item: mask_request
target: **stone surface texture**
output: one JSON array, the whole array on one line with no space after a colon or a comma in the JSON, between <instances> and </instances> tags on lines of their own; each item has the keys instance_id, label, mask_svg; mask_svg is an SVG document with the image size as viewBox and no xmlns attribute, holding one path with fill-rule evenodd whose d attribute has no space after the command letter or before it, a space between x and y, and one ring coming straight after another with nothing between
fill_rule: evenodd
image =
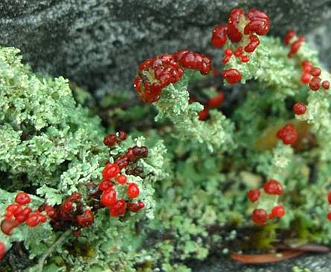
<instances>
[{"instance_id":1,"label":"stone surface texture","mask_svg":"<svg viewBox=\"0 0 331 272\"><path fill-rule=\"evenodd\" d=\"M311 33L307 40L321 50L321 58L330 69L331 59L331 47L330 43L331 29L331 0L284 0L280 1L250 0L229 1L225 0L0 0L0 45L13 46L21 49L26 61L37 71L46 72L54 76L62 75L93 91L99 90L99 94L115 91L133 91L132 81L139 63L149 57L165 52L172 53L183 48L187 48L209 54L218 55L210 47L210 34L213 27L219 23L225 22L231 9L240 7L247 10L254 7L263 10L270 16L272 24L271 35L282 35L292 27L300 34ZM331 271L330 254L325 255L308 255L271 266L247 266L235 263L227 259L218 259L194 265L193 271L292 271L292 266L306 267L317 272Z\"/></svg>"},{"instance_id":2,"label":"stone surface texture","mask_svg":"<svg viewBox=\"0 0 331 272\"><path fill-rule=\"evenodd\" d=\"M204 53L215 55L210 45L210 34L213 27L219 23L225 22L231 9L240 7L247 10L254 7L265 11L270 16L272 23L271 35L283 35L288 29L293 28L301 34L305 34L321 26L322 30L316 34L320 43L326 43L326 52L330 51L330 37L330 27L325 26L331 17L331 0L319 0L315 1L299 0L268 1L262 0L239 0L235 1L219 0L1 0L0 5L0 44L8 46L14 46L21 49L26 61L37 71L46 72L54 76L62 75L93 91L97 90L105 92L133 90L132 81L138 64L145 59L154 55L167 52L172 53L183 48L188 48Z\"/></svg>"}]
</instances>

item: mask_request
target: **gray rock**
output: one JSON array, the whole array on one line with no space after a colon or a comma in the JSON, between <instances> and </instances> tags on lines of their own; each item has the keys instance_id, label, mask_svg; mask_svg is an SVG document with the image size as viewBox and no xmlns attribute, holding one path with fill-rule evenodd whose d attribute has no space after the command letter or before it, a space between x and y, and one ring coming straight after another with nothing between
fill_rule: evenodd
<instances>
[{"instance_id":1,"label":"gray rock","mask_svg":"<svg viewBox=\"0 0 331 272\"><path fill-rule=\"evenodd\" d=\"M231 9L237 7L248 9L253 7L261 9L268 13L272 21L272 34L277 35L283 34L290 28L294 28L304 35L317 26L322 25L331 17L331 0L319 0L315 1L299 0L270 1L258 0L252 5L249 0L228 1L214 0L35 0L1 0L0 5L0 44L8 46L14 46L21 49L26 61L32 65L35 70L49 73L54 76L62 75L91 90L102 89L108 92L115 90L132 90L132 80L136 72L137 65L146 58L161 53L167 52L172 53L183 48L189 48L201 52L214 54L209 43L211 30L217 24L225 21ZM325 28L323 36L327 36L330 41L330 28Z\"/></svg>"}]
</instances>

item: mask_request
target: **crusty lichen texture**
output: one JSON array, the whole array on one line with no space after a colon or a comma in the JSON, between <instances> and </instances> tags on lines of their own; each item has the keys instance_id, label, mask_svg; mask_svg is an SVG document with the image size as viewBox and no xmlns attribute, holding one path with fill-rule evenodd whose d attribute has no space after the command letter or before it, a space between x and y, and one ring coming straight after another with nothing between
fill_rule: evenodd
<instances>
[{"instance_id":1,"label":"crusty lichen texture","mask_svg":"<svg viewBox=\"0 0 331 272\"><path fill-rule=\"evenodd\" d=\"M109 154L102 141L106 133L98 117L92 117L88 109L76 103L67 80L61 77L55 79L32 73L29 66L22 64L18 49L0 47L0 147L1 195L0 200L1 216L3 216L7 206L12 203L18 191L28 191L32 199L32 208L36 208L45 202L50 205L57 205L74 192L79 192L86 196L86 184L93 180L97 182L101 181L101 171L105 163L112 160L112 156L125 151L131 145L145 145L145 137L129 138ZM140 161L141 165L150 176L144 179L143 184L141 178L128 175L129 180L139 183L141 191L140 198L144 200L145 209L136 216L131 215L129 220L121 221L117 218L110 218L105 211L98 211L94 221L93 227L83 232L79 239L71 235L54 249L60 258L53 252L56 263L51 260L43 267L48 271L62 271L65 265L73 266L73 271L79 271L83 264L87 271L103 271L107 266L120 267L131 267L130 261L142 237L135 238L134 222L142 218L153 218L155 206L153 182L167 176L167 171L162 169L166 150L160 138L149 145L149 158ZM23 241L29 251L29 258L42 257L47 251L61 236L61 231L54 232L50 224L47 223L31 228L24 224L14 229L11 236L0 233L1 240L9 250L12 242ZM35 271L40 264L30 270ZM120 256L126 254L123 261ZM109 255L110 250L114 253Z\"/></svg>"},{"instance_id":2,"label":"crusty lichen texture","mask_svg":"<svg viewBox=\"0 0 331 272\"><path fill-rule=\"evenodd\" d=\"M140 192L139 199L143 200L145 207L137 213L118 217L109 217L106 208L95 211L93 224L76 237L67 232L57 231L47 222L34 228L23 225L14 229L12 235L0 234L0 241L4 243L8 254L12 254L11 243L22 241L32 261L25 267L26 271L78 271L191 271L188 260L205 260L211 252L220 254L249 249L270 250L274 241L298 245L312 242L331 245L331 224L326 215L330 210L327 196L331 186L331 151L330 94L323 81L330 81L330 75L319 62L317 55L302 38L292 35L285 46L280 38L266 36L270 25L263 25L264 28L246 27L251 21L269 23L264 14L252 9L243 20L244 12L239 10L230 15L239 20L237 28L245 34L241 40L232 32L226 35L229 25L218 26L215 31L220 31L217 47L223 46L226 57L220 67L214 67L214 72L203 76L194 70L199 63L191 66L185 62L185 53L199 59L199 53L178 51L175 59L168 54L145 63L143 70L156 75L149 66L154 61L172 61L172 66L184 73L158 88L156 97L144 74L139 79L139 96L148 90L148 101L155 104L139 104L125 110L121 107L124 96L109 95L102 103L102 116L110 126L105 128L98 117L92 115L90 110L76 101L84 102L85 93L80 89L74 97L67 80L33 73L29 66L22 64L18 49L0 47L0 207L2 215L19 191L30 193L34 209L45 202L50 205L57 205L76 191L86 196L86 183L102 181L101 172L106 162L113 164L117 155L127 152L131 146L148 146L148 157L140 160L138 166L144 169L144 176L127 175L129 180L139 185ZM223 76L224 104L230 96L235 105L223 111L222 99L212 108L208 102L218 92L210 91L212 86L201 87L193 101L191 86L205 77L210 79L218 74ZM102 142L106 134L126 126L130 123L128 139L108 150ZM302 80L305 60L322 71L312 72L311 79ZM294 114L293 105L297 102L303 102L307 108L300 114ZM263 187L267 180L277 180L268 184L282 185L275 195L272 188ZM251 190L261 190L256 200L250 202L246 194ZM273 207L282 205L286 214L272 214ZM291 138L282 139L284 128L291 127ZM267 218L257 216L256 210L267 211ZM1 265L9 266L5 255ZM106 100L113 106L107 109ZM255 32L261 36L251 38Z\"/></svg>"}]
</instances>

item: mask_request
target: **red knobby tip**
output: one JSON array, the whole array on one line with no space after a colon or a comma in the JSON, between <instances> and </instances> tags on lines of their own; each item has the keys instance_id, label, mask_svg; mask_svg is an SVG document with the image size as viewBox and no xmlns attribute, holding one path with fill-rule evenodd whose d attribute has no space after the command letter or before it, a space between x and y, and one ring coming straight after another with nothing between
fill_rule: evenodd
<instances>
[{"instance_id":1,"label":"red knobby tip","mask_svg":"<svg viewBox=\"0 0 331 272\"><path fill-rule=\"evenodd\" d=\"M259 189L252 189L247 192L247 198L250 200L248 201L255 202L259 199L261 193Z\"/></svg>"},{"instance_id":2,"label":"red knobby tip","mask_svg":"<svg viewBox=\"0 0 331 272\"><path fill-rule=\"evenodd\" d=\"M279 130L278 130L277 134L276 134L278 138L282 140L285 145L293 144L297 141L298 135L296 130L293 124L289 123L287 124Z\"/></svg>"},{"instance_id":3,"label":"red knobby tip","mask_svg":"<svg viewBox=\"0 0 331 272\"><path fill-rule=\"evenodd\" d=\"M211 42L212 44L215 48L219 48L224 46L227 40L227 30L228 26L223 24L224 25L219 25L214 28L212 32Z\"/></svg>"},{"instance_id":4,"label":"red knobby tip","mask_svg":"<svg viewBox=\"0 0 331 272\"><path fill-rule=\"evenodd\" d=\"M264 191L268 194L277 195L281 195L283 194L283 190L282 186L278 181L274 180L268 180L264 185Z\"/></svg>"},{"instance_id":5,"label":"red knobby tip","mask_svg":"<svg viewBox=\"0 0 331 272\"><path fill-rule=\"evenodd\" d=\"M294 104L293 108L293 112L297 115L301 115L305 113L307 109L307 107L304 103L300 102L298 102Z\"/></svg>"},{"instance_id":6,"label":"red knobby tip","mask_svg":"<svg viewBox=\"0 0 331 272\"><path fill-rule=\"evenodd\" d=\"M242 76L241 74L238 70L234 68L229 68L231 69L226 69L222 71L222 75L226 81L230 84L234 84L240 82L241 78L242 80Z\"/></svg>"},{"instance_id":7,"label":"red knobby tip","mask_svg":"<svg viewBox=\"0 0 331 272\"><path fill-rule=\"evenodd\" d=\"M259 225L263 225L266 224L268 217L267 212L263 209L255 209L252 214L252 219L255 223Z\"/></svg>"},{"instance_id":8,"label":"red knobby tip","mask_svg":"<svg viewBox=\"0 0 331 272\"><path fill-rule=\"evenodd\" d=\"M293 30L289 30L286 34L284 38L284 44L287 45L288 45L290 41L296 34L297 33Z\"/></svg>"}]
</instances>

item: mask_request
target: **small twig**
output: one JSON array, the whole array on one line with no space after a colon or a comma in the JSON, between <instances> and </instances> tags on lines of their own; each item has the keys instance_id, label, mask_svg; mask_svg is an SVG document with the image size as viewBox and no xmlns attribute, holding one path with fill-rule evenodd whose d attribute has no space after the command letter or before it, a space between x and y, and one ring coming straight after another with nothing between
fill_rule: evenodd
<instances>
[{"instance_id":1,"label":"small twig","mask_svg":"<svg viewBox=\"0 0 331 272\"><path fill-rule=\"evenodd\" d=\"M63 233L60 237L46 252L42 257L39 263L39 272L42 272L43 270L44 263L45 261L48 257L55 249L55 247L61 244L63 244L62 243L72 231L73 230L69 229Z\"/></svg>"}]
</instances>

